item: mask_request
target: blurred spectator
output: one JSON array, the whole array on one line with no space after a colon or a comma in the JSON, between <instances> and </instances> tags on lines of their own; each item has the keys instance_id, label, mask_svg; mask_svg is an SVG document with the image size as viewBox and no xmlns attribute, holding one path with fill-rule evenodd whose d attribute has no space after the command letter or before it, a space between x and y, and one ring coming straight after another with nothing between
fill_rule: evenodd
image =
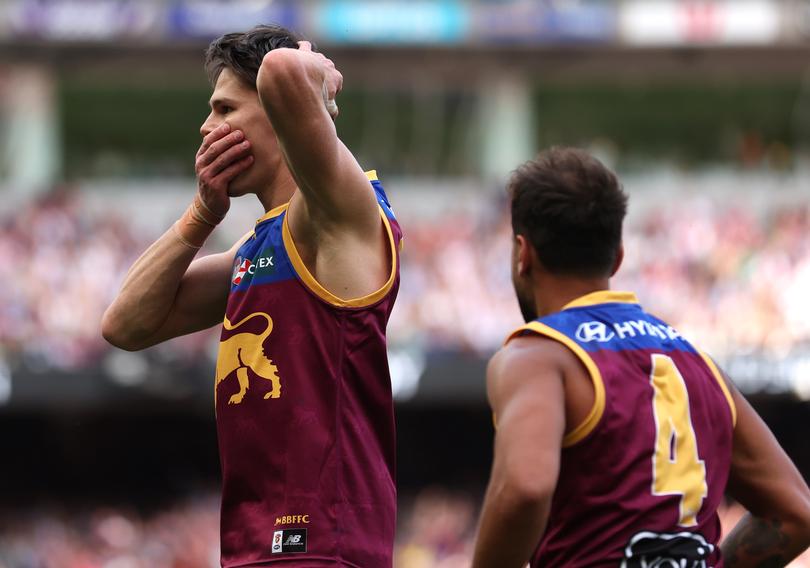
<instances>
[{"instance_id":1,"label":"blurred spectator","mask_svg":"<svg viewBox=\"0 0 810 568\"><path fill-rule=\"evenodd\" d=\"M450 494L447 490L439 488L427 488L406 504L399 514L405 521L400 523L395 554L395 565L402 568L462 568L469 566L472 556L475 532L476 510L474 503L469 494Z\"/></svg>"}]
</instances>

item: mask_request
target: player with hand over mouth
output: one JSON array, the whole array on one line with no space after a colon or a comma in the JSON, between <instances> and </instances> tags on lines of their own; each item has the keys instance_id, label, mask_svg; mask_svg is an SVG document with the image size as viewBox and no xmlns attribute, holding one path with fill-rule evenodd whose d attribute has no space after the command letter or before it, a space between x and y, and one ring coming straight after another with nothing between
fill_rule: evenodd
<instances>
[{"instance_id":1,"label":"player with hand over mouth","mask_svg":"<svg viewBox=\"0 0 810 568\"><path fill-rule=\"evenodd\" d=\"M396 507L394 417L384 331L398 290L400 229L374 172L365 173L338 137L333 120L337 113L335 98L344 80L332 62L288 30L274 26L259 26L247 32L227 34L210 44L205 64L214 89L196 161L198 191L185 214L135 262L103 320L103 335L113 344L128 350L141 349L175 337L223 323L216 373L215 402L223 482L221 521L222 566L227 567L284 565L302 567L325 566L380 567L391 566ZM227 252L194 259L201 245L227 213L232 198L254 193L266 211L252 230Z\"/></svg>"}]
</instances>

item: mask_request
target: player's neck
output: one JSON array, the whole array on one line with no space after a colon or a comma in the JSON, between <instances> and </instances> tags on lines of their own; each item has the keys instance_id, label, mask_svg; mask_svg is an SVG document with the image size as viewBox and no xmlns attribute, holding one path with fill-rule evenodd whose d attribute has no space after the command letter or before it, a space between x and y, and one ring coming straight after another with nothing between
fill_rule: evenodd
<instances>
[{"instance_id":1,"label":"player's neck","mask_svg":"<svg viewBox=\"0 0 810 568\"><path fill-rule=\"evenodd\" d=\"M297 188L295 181L288 169L283 167L278 169L275 177L270 184L267 185L265 189L256 194L263 207L266 212L289 202Z\"/></svg>"},{"instance_id":2,"label":"player's neck","mask_svg":"<svg viewBox=\"0 0 810 568\"><path fill-rule=\"evenodd\" d=\"M576 299L591 293L609 289L609 279L605 278L585 279L546 275L535 287L535 304L539 318L562 310L562 308Z\"/></svg>"}]
</instances>

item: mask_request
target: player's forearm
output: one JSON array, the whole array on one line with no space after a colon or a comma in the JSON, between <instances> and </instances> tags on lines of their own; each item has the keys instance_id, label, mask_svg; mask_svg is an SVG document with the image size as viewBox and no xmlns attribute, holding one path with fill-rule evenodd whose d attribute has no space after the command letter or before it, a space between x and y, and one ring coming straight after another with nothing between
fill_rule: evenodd
<instances>
[{"instance_id":1,"label":"player's forearm","mask_svg":"<svg viewBox=\"0 0 810 568\"><path fill-rule=\"evenodd\" d=\"M526 495L508 488L496 489L491 485L486 496L474 552L473 568L524 568L529 560L544 530L548 511L548 501L540 496Z\"/></svg>"},{"instance_id":2,"label":"player's forearm","mask_svg":"<svg viewBox=\"0 0 810 568\"><path fill-rule=\"evenodd\" d=\"M766 568L786 566L789 562L804 551L810 544L810 527L807 521L788 521L758 517L747 513L724 540L721 545L725 566L729 568L745 568L749 567Z\"/></svg>"},{"instance_id":3,"label":"player's forearm","mask_svg":"<svg viewBox=\"0 0 810 568\"><path fill-rule=\"evenodd\" d=\"M102 323L102 332L106 340L117 347L129 350L136 350L144 347L151 334L158 330L169 314L183 276L195 255L196 251L180 243L171 228L146 250L130 269L117 296L105 313Z\"/></svg>"},{"instance_id":4,"label":"player's forearm","mask_svg":"<svg viewBox=\"0 0 810 568\"><path fill-rule=\"evenodd\" d=\"M214 227L216 223L205 221L199 212L200 207L197 199L181 218L140 256L127 273L119 293L104 315L102 322L102 333L106 340L117 347L129 350L141 349L151 344L150 339L161 327L172 310L183 278L198 250Z\"/></svg>"}]
</instances>

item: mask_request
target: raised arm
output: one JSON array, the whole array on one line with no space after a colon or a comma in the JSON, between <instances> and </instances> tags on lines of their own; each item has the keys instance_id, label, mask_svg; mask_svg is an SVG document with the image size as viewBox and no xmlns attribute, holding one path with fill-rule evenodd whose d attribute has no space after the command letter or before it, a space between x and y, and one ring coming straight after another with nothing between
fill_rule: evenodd
<instances>
[{"instance_id":1,"label":"raised arm","mask_svg":"<svg viewBox=\"0 0 810 568\"><path fill-rule=\"evenodd\" d=\"M767 568L784 566L810 546L810 490L800 474L768 428L746 400L731 383L727 381L737 409L737 421L734 434L732 460L728 492L749 511L721 544L725 566L729 568L760 567Z\"/></svg>"},{"instance_id":2,"label":"raised arm","mask_svg":"<svg viewBox=\"0 0 810 568\"><path fill-rule=\"evenodd\" d=\"M376 200L363 171L351 153L338 137L333 119L338 113L333 99L342 87L343 78L332 62L323 55L312 51L309 42L300 42L300 49L283 48L271 50L264 58L256 80L259 97L272 124L289 167L306 202L304 207L291 208L291 215L297 208L296 221L316 223L326 229L350 230L367 236L376 235L380 226Z\"/></svg>"},{"instance_id":3,"label":"raised arm","mask_svg":"<svg viewBox=\"0 0 810 568\"><path fill-rule=\"evenodd\" d=\"M481 516L473 563L473 568L523 568L527 564L545 529L558 476L561 446L566 424L563 367L560 363L560 346L549 340L538 338L517 338L511 342L492 359L487 372L488 395L497 423L493 465Z\"/></svg>"},{"instance_id":4,"label":"raised arm","mask_svg":"<svg viewBox=\"0 0 810 568\"><path fill-rule=\"evenodd\" d=\"M129 350L139 350L171 338L208 328L222 321L226 305L233 258L239 243L226 253L214 254L194 260L199 249L229 208L228 183L251 164L247 148L240 145L242 138L238 131L232 133L225 123L205 137L198 153L196 165L199 190L184 216L146 250L130 269L117 296L105 312L102 322L102 334L112 345Z\"/></svg>"},{"instance_id":5,"label":"raised arm","mask_svg":"<svg viewBox=\"0 0 810 568\"><path fill-rule=\"evenodd\" d=\"M300 49L274 49L264 57L257 79L257 88L261 102L274 130L288 167L300 191L293 195L287 214L290 233L303 262L319 284L341 299L360 298L380 289L389 278L393 260L374 192L364 172L350 152L337 136L333 118L338 113L333 99L342 86L342 77L330 60L312 50L307 42L300 42Z\"/></svg>"}]
</instances>

